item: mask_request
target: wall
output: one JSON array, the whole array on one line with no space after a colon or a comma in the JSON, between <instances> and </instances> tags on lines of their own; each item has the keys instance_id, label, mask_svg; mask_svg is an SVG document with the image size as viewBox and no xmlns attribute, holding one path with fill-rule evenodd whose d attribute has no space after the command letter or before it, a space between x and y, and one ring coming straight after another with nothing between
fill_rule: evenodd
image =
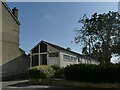
<instances>
[{"instance_id":1,"label":"wall","mask_svg":"<svg viewBox=\"0 0 120 90\"><path fill-rule=\"evenodd\" d=\"M2 77L2 66L1 68L2 60L2 4L0 0L0 77Z\"/></svg>"},{"instance_id":2,"label":"wall","mask_svg":"<svg viewBox=\"0 0 120 90\"><path fill-rule=\"evenodd\" d=\"M6 63L2 66L3 72L2 76L3 75L5 77L13 76L12 77L19 75L26 74L28 72L27 69L29 65L28 59L29 60L28 56L27 56L24 54L20 56L10 61L11 62Z\"/></svg>"},{"instance_id":3,"label":"wall","mask_svg":"<svg viewBox=\"0 0 120 90\"><path fill-rule=\"evenodd\" d=\"M9 12L3 4L2 5L2 64L4 64L14 59L19 56L20 56L19 49L19 26L17 22L16 24L16 22Z\"/></svg>"},{"instance_id":4,"label":"wall","mask_svg":"<svg viewBox=\"0 0 120 90\"><path fill-rule=\"evenodd\" d=\"M56 65L60 65L60 57L59 56L57 57L49 57L49 55L46 57L48 58L47 61L49 66L56 64ZM47 45L48 51L50 53L59 52L59 50L49 45Z\"/></svg>"},{"instance_id":5,"label":"wall","mask_svg":"<svg viewBox=\"0 0 120 90\"><path fill-rule=\"evenodd\" d=\"M71 64L78 64L78 62L77 58L75 62L67 61L64 60L63 57L64 54L67 55L75 57L77 56L69 52L63 51L61 51L60 54L60 67L64 67Z\"/></svg>"},{"instance_id":6,"label":"wall","mask_svg":"<svg viewBox=\"0 0 120 90\"><path fill-rule=\"evenodd\" d=\"M6 4L2 3L1 2L0 5L2 4L2 6L1 5L0 8L2 7L2 15L1 14L2 18L2 40L0 42L2 43L2 47L0 47L1 50L2 48L2 77L8 78L15 77L18 75L25 74L27 73L27 69L29 68L29 60L28 56L24 54L24 52L20 49L19 48L19 25L15 18L15 16L14 18L12 13L11 15L9 8L7 7L6 9Z\"/></svg>"},{"instance_id":7,"label":"wall","mask_svg":"<svg viewBox=\"0 0 120 90\"><path fill-rule=\"evenodd\" d=\"M93 59L91 59L89 60L89 58L86 57L81 57L81 56L79 56L79 61L78 61L78 55L71 53L70 52L62 51L60 52L60 67L64 67L71 64L96 64L97 65L100 64L99 62ZM76 61L75 62L74 61L72 62L72 61L67 61L63 59L63 55L69 55L69 56L76 57ZM91 60L91 61L90 61ZM80 61L80 62L79 62Z\"/></svg>"}]
</instances>

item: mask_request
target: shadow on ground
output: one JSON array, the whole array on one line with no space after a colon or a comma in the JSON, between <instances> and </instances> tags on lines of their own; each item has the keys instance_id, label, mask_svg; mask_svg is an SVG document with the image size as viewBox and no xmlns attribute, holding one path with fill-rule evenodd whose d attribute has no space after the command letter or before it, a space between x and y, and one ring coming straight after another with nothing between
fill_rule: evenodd
<instances>
[{"instance_id":1,"label":"shadow on ground","mask_svg":"<svg viewBox=\"0 0 120 90\"><path fill-rule=\"evenodd\" d=\"M21 82L8 85L9 86L2 89L3 90L120 90L120 89L113 89L115 88L111 89L106 89L96 88L98 89L94 88L96 89L92 88L82 88L68 87L57 86L45 85L32 85L28 82L30 81L25 81L27 82Z\"/></svg>"},{"instance_id":2,"label":"shadow on ground","mask_svg":"<svg viewBox=\"0 0 120 90\"><path fill-rule=\"evenodd\" d=\"M30 86L30 84L27 80L26 82L22 82L13 84L8 85L8 86L13 87L23 87Z\"/></svg>"}]
</instances>

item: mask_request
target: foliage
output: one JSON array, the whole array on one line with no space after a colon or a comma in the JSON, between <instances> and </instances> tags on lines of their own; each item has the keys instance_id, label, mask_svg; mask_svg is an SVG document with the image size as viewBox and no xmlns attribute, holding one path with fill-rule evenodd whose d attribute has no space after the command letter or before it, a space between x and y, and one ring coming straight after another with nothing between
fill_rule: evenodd
<instances>
[{"instance_id":1,"label":"foliage","mask_svg":"<svg viewBox=\"0 0 120 90\"><path fill-rule=\"evenodd\" d=\"M39 79L49 78L54 76L54 69L46 65L41 65L39 66L31 67L29 70L29 77L32 78L41 78Z\"/></svg>"},{"instance_id":2,"label":"foliage","mask_svg":"<svg viewBox=\"0 0 120 90\"><path fill-rule=\"evenodd\" d=\"M55 65L50 66L56 71L60 69L60 66L55 64Z\"/></svg>"},{"instance_id":3,"label":"foliage","mask_svg":"<svg viewBox=\"0 0 120 90\"><path fill-rule=\"evenodd\" d=\"M77 34L75 38L75 42L77 43L81 43L82 45L84 44L83 50L82 53L100 61L102 65L103 64L110 63L110 61L112 54L116 54L120 55L120 21L119 17L120 19L120 14L117 12L113 12L109 11L108 13L98 14L96 13L91 16L91 18L89 18L85 15L84 14L83 18L79 20L79 23L83 24L82 28L76 30L76 34Z\"/></svg>"},{"instance_id":4,"label":"foliage","mask_svg":"<svg viewBox=\"0 0 120 90\"><path fill-rule=\"evenodd\" d=\"M120 82L120 64L117 64L113 65L115 64L103 65L92 65L78 64L74 64L76 65L71 65L66 67L64 70L64 74L66 79L69 80L81 81L92 82Z\"/></svg>"},{"instance_id":5,"label":"foliage","mask_svg":"<svg viewBox=\"0 0 120 90\"><path fill-rule=\"evenodd\" d=\"M69 47L65 48L69 51L71 51L71 48Z\"/></svg>"},{"instance_id":6,"label":"foliage","mask_svg":"<svg viewBox=\"0 0 120 90\"><path fill-rule=\"evenodd\" d=\"M61 68L59 69L55 72L55 78L64 78L64 68Z\"/></svg>"},{"instance_id":7,"label":"foliage","mask_svg":"<svg viewBox=\"0 0 120 90\"><path fill-rule=\"evenodd\" d=\"M64 68L59 66L60 65L52 65L51 67L55 70L54 75L55 78L63 78L64 77L63 70L64 72Z\"/></svg>"}]
</instances>

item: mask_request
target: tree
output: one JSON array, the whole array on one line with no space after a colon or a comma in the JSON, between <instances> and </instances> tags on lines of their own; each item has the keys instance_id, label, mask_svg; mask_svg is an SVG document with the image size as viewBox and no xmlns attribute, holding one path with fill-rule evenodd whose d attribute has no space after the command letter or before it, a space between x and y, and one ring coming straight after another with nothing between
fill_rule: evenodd
<instances>
[{"instance_id":1,"label":"tree","mask_svg":"<svg viewBox=\"0 0 120 90\"><path fill-rule=\"evenodd\" d=\"M67 47L67 50L71 51L71 48L69 47Z\"/></svg>"},{"instance_id":2,"label":"tree","mask_svg":"<svg viewBox=\"0 0 120 90\"><path fill-rule=\"evenodd\" d=\"M85 14L82 19L78 20L80 21L78 22L82 24L82 27L79 29L75 30L76 34L75 39L75 43L79 43L83 45L84 45L82 53L83 53L90 56L91 57L96 59L100 61L102 65L103 64L110 63L110 60L112 56L112 54L115 54L120 55L120 14L117 12L113 12L109 11L108 13L99 14L95 13L90 17L92 18L88 18Z\"/></svg>"}]
</instances>

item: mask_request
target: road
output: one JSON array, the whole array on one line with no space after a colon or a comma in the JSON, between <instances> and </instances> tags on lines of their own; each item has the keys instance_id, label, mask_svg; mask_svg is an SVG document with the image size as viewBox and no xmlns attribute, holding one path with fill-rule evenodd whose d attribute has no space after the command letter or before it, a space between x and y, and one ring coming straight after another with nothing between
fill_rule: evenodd
<instances>
[{"instance_id":1,"label":"road","mask_svg":"<svg viewBox=\"0 0 120 90\"><path fill-rule=\"evenodd\" d=\"M17 81L6 81L2 82L2 90L118 90L116 89L94 89L92 88L93 89L86 88L88 89L82 88L74 88L66 87L58 86L44 85L33 85L29 84L28 80L19 80Z\"/></svg>"}]
</instances>

